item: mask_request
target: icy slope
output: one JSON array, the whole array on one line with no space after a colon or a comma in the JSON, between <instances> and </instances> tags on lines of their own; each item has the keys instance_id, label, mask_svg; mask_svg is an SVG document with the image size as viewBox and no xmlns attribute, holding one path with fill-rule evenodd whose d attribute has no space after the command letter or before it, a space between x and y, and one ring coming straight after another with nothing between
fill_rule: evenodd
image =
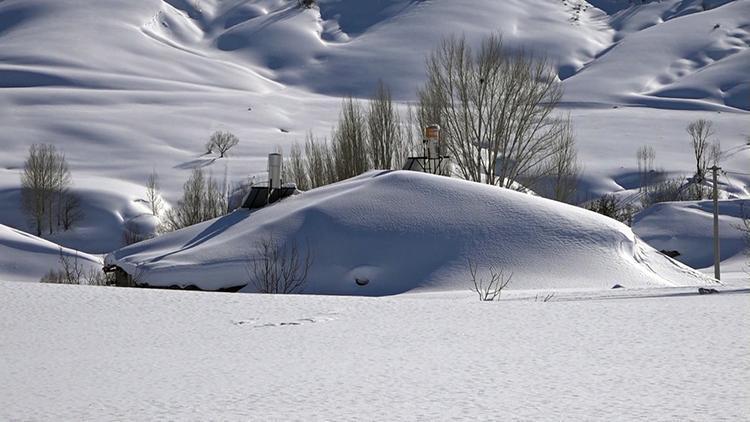
<instances>
[{"instance_id":1,"label":"icy slope","mask_svg":"<svg viewBox=\"0 0 750 422\"><path fill-rule=\"evenodd\" d=\"M0 224L0 281L13 281L38 282L42 276L50 270L57 270L61 268L59 262L61 251L59 245L18 230ZM62 247L62 254L72 259L77 256L78 262L85 270L92 269L101 270L101 259L97 257Z\"/></svg>"},{"instance_id":2,"label":"icy slope","mask_svg":"<svg viewBox=\"0 0 750 422\"><path fill-rule=\"evenodd\" d=\"M195 285L206 290L247 284L247 266L258 240L270 236L283 243L294 241L309 245L314 261L309 278L308 293L367 295L395 294L418 288L444 290L467 289L467 260L472 259L485 272L490 264L513 274L514 289L567 288L609 288L615 284L630 286L657 286L703 284L711 281L661 255L636 238L627 226L580 208L486 185L412 172L371 172L357 178L307 192L253 213L244 210L119 250L107 256L106 263L114 263L139 276L141 281L154 285ZM356 278L369 280L369 284L362 288L355 283Z\"/></svg>"}]
</instances>

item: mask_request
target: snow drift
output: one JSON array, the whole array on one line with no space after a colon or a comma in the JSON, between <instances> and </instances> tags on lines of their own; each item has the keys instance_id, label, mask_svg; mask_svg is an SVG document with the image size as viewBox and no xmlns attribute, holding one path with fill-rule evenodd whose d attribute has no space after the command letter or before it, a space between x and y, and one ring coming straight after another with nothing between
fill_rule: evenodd
<instances>
[{"instance_id":1,"label":"snow drift","mask_svg":"<svg viewBox=\"0 0 750 422\"><path fill-rule=\"evenodd\" d=\"M94 269L101 269L101 259L91 255L64 248L54 243L15 229L0 224L0 281L13 281L36 282L46 273L50 270L60 270L60 254L73 259L77 256L78 262L85 270Z\"/></svg>"},{"instance_id":2,"label":"snow drift","mask_svg":"<svg viewBox=\"0 0 750 422\"><path fill-rule=\"evenodd\" d=\"M219 289L248 283L248 263L255 255L256 241L271 236L284 245L294 241L309 245L314 259L305 293L379 295L396 294L415 289L440 290L467 289L467 260L471 259L485 272L491 264L513 275L512 289L572 288L609 288L616 284L627 286L667 286L711 283L710 279L662 255L641 241L623 224L580 208L500 188L449 178L405 171L375 171L346 181L307 192L254 212L239 210L226 216L118 250L107 256L104 262L118 265L130 273L137 270L141 281L153 285L196 286L203 289ZM365 287L356 285L357 278L370 280ZM247 285L242 291L254 292L253 285Z\"/></svg>"}]
</instances>

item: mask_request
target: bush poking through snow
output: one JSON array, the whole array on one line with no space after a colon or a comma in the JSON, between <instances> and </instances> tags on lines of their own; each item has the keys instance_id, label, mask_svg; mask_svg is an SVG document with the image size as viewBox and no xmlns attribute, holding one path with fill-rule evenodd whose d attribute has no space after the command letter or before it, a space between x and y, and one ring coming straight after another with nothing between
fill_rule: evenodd
<instances>
[{"instance_id":1,"label":"bush poking through snow","mask_svg":"<svg viewBox=\"0 0 750 422\"><path fill-rule=\"evenodd\" d=\"M624 223L631 225L635 210L634 206L618 199L615 195L607 194L599 198L588 203L586 209L606 216Z\"/></svg>"},{"instance_id":2,"label":"bush poking through snow","mask_svg":"<svg viewBox=\"0 0 750 422\"><path fill-rule=\"evenodd\" d=\"M64 284L87 285L104 286L113 284L104 272L91 268L87 270L79 262L77 253L72 257L64 254L61 247L59 257L60 269L56 270L52 269L40 279L40 283Z\"/></svg>"},{"instance_id":3,"label":"bush poking through snow","mask_svg":"<svg viewBox=\"0 0 750 422\"><path fill-rule=\"evenodd\" d=\"M647 208L652 205L664 202L683 201L692 200L695 188L691 189L689 185L684 184L682 179L669 179L651 186L645 191L641 201L643 208Z\"/></svg>"},{"instance_id":4,"label":"bush poking through snow","mask_svg":"<svg viewBox=\"0 0 750 422\"><path fill-rule=\"evenodd\" d=\"M273 237L269 236L261 239L256 243L255 255L250 258L252 262L246 266L250 284L256 288L258 293L277 294L290 294L301 293L305 287L309 270L313 261L309 245L305 249L304 257L300 251L297 242L293 241L288 247L283 247Z\"/></svg>"},{"instance_id":5,"label":"bush poking through snow","mask_svg":"<svg viewBox=\"0 0 750 422\"><path fill-rule=\"evenodd\" d=\"M211 153L215 151L219 153L221 158L225 157L230 149L237 145L239 142L239 138L230 132L216 131L211 136L206 145L206 152Z\"/></svg>"},{"instance_id":6,"label":"bush poking through snow","mask_svg":"<svg viewBox=\"0 0 750 422\"><path fill-rule=\"evenodd\" d=\"M489 280L486 279L478 275L478 265L469 258L468 263L469 271L473 287L472 290L478 294L480 301L493 301L499 299L502 291L511 281L513 275L512 273L506 278L502 270L498 272L491 264L489 267Z\"/></svg>"}]
</instances>

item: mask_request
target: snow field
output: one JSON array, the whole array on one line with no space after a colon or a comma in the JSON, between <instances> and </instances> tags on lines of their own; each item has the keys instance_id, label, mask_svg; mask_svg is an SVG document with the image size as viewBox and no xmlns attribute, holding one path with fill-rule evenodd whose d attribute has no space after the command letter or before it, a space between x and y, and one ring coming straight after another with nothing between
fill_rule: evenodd
<instances>
[{"instance_id":1,"label":"snow field","mask_svg":"<svg viewBox=\"0 0 750 422\"><path fill-rule=\"evenodd\" d=\"M461 297L408 295L386 298L245 295L30 284L0 282L0 325L4 334L0 347L0 418L12 420L128 419L317 420L553 419L648 420L660 421L743 420L750 402L746 386L750 384L750 311L747 294L558 302L506 301L482 304L468 293Z\"/></svg>"}]
</instances>

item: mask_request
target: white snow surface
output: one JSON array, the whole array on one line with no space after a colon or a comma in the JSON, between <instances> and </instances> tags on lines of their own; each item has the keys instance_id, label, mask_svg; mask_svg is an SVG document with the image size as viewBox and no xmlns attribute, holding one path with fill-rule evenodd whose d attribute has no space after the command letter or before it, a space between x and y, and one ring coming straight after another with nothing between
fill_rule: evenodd
<instances>
[{"instance_id":1,"label":"white snow surface","mask_svg":"<svg viewBox=\"0 0 750 422\"><path fill-rule=\"evenodd\" d=\"M0 282L0 380L0 420L227 420L634 420L667 421L746 420L750 402L750 312L747 294L545 302L522 300L483 303L470 296L408 295L380 298L246 295Z\"/></svg>"},{"instance_id":2,"label":"white snow surface","mask_svg":"<svg viewBox=\"0 0 750 422\"><path fill-rule=\"evenodd\" d=\"M632 287L710 284L711 280L657 252L635 236L627 226L608 218L581 208L501 188L439 176L405 171L374 171L352 179L306 192L257 211L239 210L226 216L123 248L108 255L104 262L118 265L132 274L137 274L140 282L161 286L194 286L209 290L249 284L248 266L257 257L256 246L260 239L272 238L288 249L295 241L303 251L310 250L314 262L309 274L306 293L368 295L396 294L419 288L423 290L463 290L469 287L468 260L472 260L486 276L490 265L513 277L511 287L517 289L574 288L609 288L616 284ZM358 286L355 279L369 279L369 285ZM255 286L250 283L244 290L254 292Z\"/></svg>"},{"instance_id":3,"label":"white snow surface","mask_svg":"<svg viewBox=\"0 0 750 422\"><path fill-rule=\"evenodd\" d=\"M60 260L61 254L79 265L86 271L91 269L101 270L102 262L101 258L66 248L62 248L56 244L13 228L0 224L0 281L15 281L38 282L42 276L51 270L61 270Z\"/></svg>"}]
</instances>

